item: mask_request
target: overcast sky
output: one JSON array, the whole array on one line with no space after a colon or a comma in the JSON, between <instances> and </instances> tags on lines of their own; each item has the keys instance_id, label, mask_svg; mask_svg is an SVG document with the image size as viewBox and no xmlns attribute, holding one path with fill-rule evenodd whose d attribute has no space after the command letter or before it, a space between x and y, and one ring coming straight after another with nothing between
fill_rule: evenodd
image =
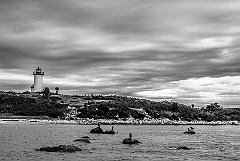
<instances>
[{"instance_id":1,"label":"overcast sky","mask_svg":"<svg viewBox=\"0 0 240 161\"><path fill-rule=\"evenodd\" d=\"M76 94L80 95L92 93L106 95L112 94L137 97L157 101L170 100L189 105L193 104L197 107L204 107L208 104L217 102L224 107L240 107L240 1L233 0L100 0L0 0L0 90L7 91L29 91L33 81L32 73L38 66L45 72L44 79L44 87L48 86L52 92L57 85L60 89L59 93L68 94Z\"/></svg>"}]
</instances>

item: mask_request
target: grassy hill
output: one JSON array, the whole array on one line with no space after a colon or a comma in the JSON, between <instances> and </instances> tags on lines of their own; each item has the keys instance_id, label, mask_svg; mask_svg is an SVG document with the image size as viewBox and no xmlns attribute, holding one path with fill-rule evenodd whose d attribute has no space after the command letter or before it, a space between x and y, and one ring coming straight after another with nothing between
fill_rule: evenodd
<instances>
[{"instance_id":1,"label":"grassy hill","mask_svg":"<svg viewBox=\"0 0 240 161\"><path fill-rule=\"evenodd\" d=\"M235 120L240 121L240 108L231 109L227 109L221 108L218 103L212 103L206 107L199 109L176 102L164 101L156 102L148 100L131 97L120 96L112 95L110 96L94 95L77 96L77 95L72 96L68 95L51 95L48 99L44 98L39 94L24 94L2 93L0 96L0 117L4 115L27 116L44 116L53 118L57 118L59 117L64 118L67 114L71 112L68 107L74 107L77 113L76 115L73 115L73 119L77 117L82 118L93 118L98 119L103 118L110 119L127 118L131 117L137 119L142 119L146 117L151 118L167 118L171 120L183 120L190 121L194 120L217 121L226 121Z\"/></svg>"},{"instance_id":2,"label":"grassy hill","mask_svg":"<svg viewBox=\"0 0 240 161\"><path fill-rule=\"evenodd\" d=\"M46 99L39 98L35 98L27 97L23 95L22 95L1 94L0 95L0 112L2 115L5 114L11 115L28 116L47 116L55 118L59 117L63 117L66 110L66 105L60 104L53 101L50 101Z\"/></svg>"}]
</instances>

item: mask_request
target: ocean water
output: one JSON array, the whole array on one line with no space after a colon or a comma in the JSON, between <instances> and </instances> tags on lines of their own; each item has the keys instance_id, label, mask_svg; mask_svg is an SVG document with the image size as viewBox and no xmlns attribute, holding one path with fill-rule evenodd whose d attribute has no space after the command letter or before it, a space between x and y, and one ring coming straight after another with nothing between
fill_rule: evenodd
<instances>
[{"instance_id":1,"label":"ocean water","mask_svg":"<svg viewBox=\"0 0 240 161\"><path fill-rule=\"evenodd\" d=\"M69 161L124 161L145 161L149 160L154 161L169 160L182 161L180 160L199 161L208 160L212 161L217 160L240 160L240 126L226 125L215 126L203 125L194 125L196 135L182 134L190 126L184 125L114 125L114 130L118 132L116 135L98 134L90 134L89 131L97 125L88 125L36 124L0 124L0 160L4 160L8 161L12 160L29 161L56 161L60 160ZM74 145L80 147L83 151L72 153L46 152L37 151L34 149L46 146L53 146L64 145ZM128 137L131 131L133 138L142 142L142 144L134 145L128 145L122 144L123 139ZM74 140L82 137L83 136L89 136L91 143L74 142ZM101 125L102 130L107 130L111 129L112 125ZM185 146L190 148L190 150L177 150L177 146Z\"/></svg>"}]
</instances>

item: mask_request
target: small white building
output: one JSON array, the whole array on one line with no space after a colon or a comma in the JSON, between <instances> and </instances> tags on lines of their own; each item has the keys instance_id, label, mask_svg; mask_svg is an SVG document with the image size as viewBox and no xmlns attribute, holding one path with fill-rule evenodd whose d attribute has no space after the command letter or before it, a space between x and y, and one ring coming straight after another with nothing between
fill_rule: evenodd
<instances>
[{"instance_id":1,"label":"small white building","mask_svg":"<svg viewBox=\"0 0 240 161\"><path fill-rule=\"evenodd\" d=\"M34 79L34 83L31 87L31 92L41 92L43 89L43 79L44 71L43 73L39 67L38 67L34 73L33 71Z\"/></svg>"}]
</instances>

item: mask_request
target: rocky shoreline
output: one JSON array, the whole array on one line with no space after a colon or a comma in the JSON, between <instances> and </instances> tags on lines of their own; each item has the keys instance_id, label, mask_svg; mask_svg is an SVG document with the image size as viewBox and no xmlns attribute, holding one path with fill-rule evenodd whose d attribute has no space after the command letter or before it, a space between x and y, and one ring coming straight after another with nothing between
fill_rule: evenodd
<instances>
[{"instance_id":1,"label":"rocky shoreline","mask_svg":"<svg viewBox=\"0 0 240 161\"><path fill-rule=\"evenodd\" d=\"M0 119L0 124L16 124L14 123L21 124L66 124L85 125L96 125L99 123L107 125L112 125L116 124L123 125L239 125L239 121L213 121L209 122L203 121L180 121L165 119L145 119L141 120L135 119L128 118L130 119L121 119L117 120L109 119L89 119L87 118L83 119L71 120L51 119L31 119L23 118L25 119L11 118L3 118L5 119Z\"/></svg>"}]
</instances>

